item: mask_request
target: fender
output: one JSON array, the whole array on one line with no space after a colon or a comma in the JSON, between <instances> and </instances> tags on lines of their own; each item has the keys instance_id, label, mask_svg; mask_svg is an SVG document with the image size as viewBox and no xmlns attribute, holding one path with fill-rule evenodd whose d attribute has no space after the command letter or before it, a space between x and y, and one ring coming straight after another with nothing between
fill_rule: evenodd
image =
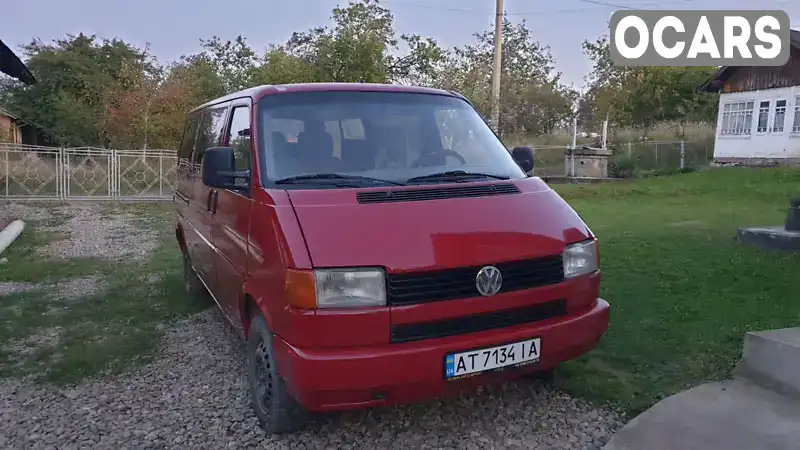
<instances>
[{"instance_id":1,"label":"fender","mask_svg":"<svg viewBox=\"0 0 800 450\"><path fill-rule=\"evenodd\" d=\"M266 300L266 289L253 280L252 278L248 277L241 286L240 305L240 316L242 319L244 338L247 339L249 333L250 319L252 313L251 306L247 304L250 298L254 304L265 319L267 326L270 330L274 330L274 319L267 306Z\"/></svg>"}]
</instances>

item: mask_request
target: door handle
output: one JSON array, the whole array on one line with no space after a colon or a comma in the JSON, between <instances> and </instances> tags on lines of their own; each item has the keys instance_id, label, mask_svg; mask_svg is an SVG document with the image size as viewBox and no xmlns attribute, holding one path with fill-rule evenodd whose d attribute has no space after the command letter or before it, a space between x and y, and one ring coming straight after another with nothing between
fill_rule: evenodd
<instances>
[{"instance_id":1,"label":"door handle","mask_svg":"<svg viewBox=\"0 0 800 450\"><path fill-rule=\"evenodd\" d=\"M211 188L208 192L207 201L207 211L210 212L211 210L211 204L213 196L214 191Z\"/></svg>"},{"instance_id":2,"label":"door handle","mask_svg":"<svg viewBox=\"0 0 800 450\"><path fill-rule=\"evenodd\" d=\"M219 193L219 191L215 190L214 193L212 203L211 212L213 216L216 213L217 209Z\"/></svg>"}]
</instances>

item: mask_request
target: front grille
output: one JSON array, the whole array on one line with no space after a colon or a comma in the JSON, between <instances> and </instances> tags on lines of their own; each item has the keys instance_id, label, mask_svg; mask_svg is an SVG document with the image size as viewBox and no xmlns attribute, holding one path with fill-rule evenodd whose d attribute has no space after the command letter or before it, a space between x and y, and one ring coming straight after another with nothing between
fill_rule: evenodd
<instances>
[{"instance_id":1,"label":"front grille","mask_svg":"<svg viewBox=\"0 0 800 450\"><path fill-rule=\"evenodd\" d=\"M536 322L566 315L566 300L560 299L530 306L457 318L411 324L395 325L391 327L391 343L402 343L483 331Z\"/></svg>"},{"instance_id":2,"label":"front grille","mask_svg":"<svg viewBox=\"0 0 800 450\"><path fill-rule=\"evenodd\" d=\"M387 300L390 305L399 306L480 296L476 286L476 275L483 266L474 266L449 269L401 274L387 274ZM494 264L501 272L503 280L499 293L521 290L559 283L563 280L563 263L561 254L547 257Z\"/></svg>"},{"instance_id":3,"label":"front grille","mask_svg":"<svg viewBox=\"0 0 800 450\"><path fill-rule=\"evenodd\" d=\"M514 184L508 183L499 183L495 184L458 186L414 189L399 189L364 192L357 193L357 201L361 204L419 201L448 199L517 194L521 192Z\"/></svg>"}]
</instances>

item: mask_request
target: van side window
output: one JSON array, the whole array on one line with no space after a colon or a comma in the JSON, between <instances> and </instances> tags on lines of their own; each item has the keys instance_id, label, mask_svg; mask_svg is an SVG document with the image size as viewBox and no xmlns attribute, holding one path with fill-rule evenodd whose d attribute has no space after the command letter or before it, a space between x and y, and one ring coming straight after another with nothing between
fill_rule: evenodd
<instances>
[{"instance_id":1,"label":"van side window","mask_svg":"<svg viewBox=\"0 0 800 450\"><path fill-rule=\"evenodd\" d=\"M200 114L196 113L188 116L187 122L185 127L178 154L179 161L178 164L178 170L187 170L191 168L192 151L193 151L196 139L198 126L200 121Z\"/></svg>"},{"instance_id":2,"label":"van side window","mask_svg":"<svg viewBox=\"0 0 800 450\"><path fill-rule=\"evenodd\" d=\"M217 146L221 143L222 133L224 126L224 121L227 110L227 105L220 106L204 111L202 119L200 123L200 127L193 157L193 163L201 167L203 155L208 148Z\"/></svg>"},{"instance_id":3,"label":"van side window","mask_svg":"<svg viewBox=\"0 0 800 450\"><path fill-rule=\"evenodd\" d=\"M250 170L251 166L250 109L248 106L237 106L232 110L229 130L227 140L228 146L232 147L235 155L235 170L242 171Z\"/></svg>"}]
</instances>

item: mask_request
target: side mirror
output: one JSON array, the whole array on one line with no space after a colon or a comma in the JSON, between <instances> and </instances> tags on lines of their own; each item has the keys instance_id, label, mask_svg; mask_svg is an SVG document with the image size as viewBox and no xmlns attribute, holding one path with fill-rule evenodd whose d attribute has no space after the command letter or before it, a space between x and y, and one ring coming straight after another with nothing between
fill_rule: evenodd
<instances>
[{"instance_id":1,"label":"side mirror","mask_svg":"<svg viewBox=\"0 0 800 450\"><path fill-rule=\"evenodd\" d=\"M516 147L512 149L511 154L515 161L526 174L533 170L534 166L534 149L530 147Z\"/></svg>"},{"instance_id":2,"label":"side mirror","mask_svg":"<svg viewBox=\"0 0 800 450\"><path fill-rule=\"evenodd\" d=\"M206 186L223 189L239 190L246 189L249 185L250 174L249 171L239 172L235 171L235 158L233 149L230 147L213 147L207 149L203 155L202 162L202 181ZM244 182L236 183L237 180L244 180Z\"/></svg>"}]
</instances>

